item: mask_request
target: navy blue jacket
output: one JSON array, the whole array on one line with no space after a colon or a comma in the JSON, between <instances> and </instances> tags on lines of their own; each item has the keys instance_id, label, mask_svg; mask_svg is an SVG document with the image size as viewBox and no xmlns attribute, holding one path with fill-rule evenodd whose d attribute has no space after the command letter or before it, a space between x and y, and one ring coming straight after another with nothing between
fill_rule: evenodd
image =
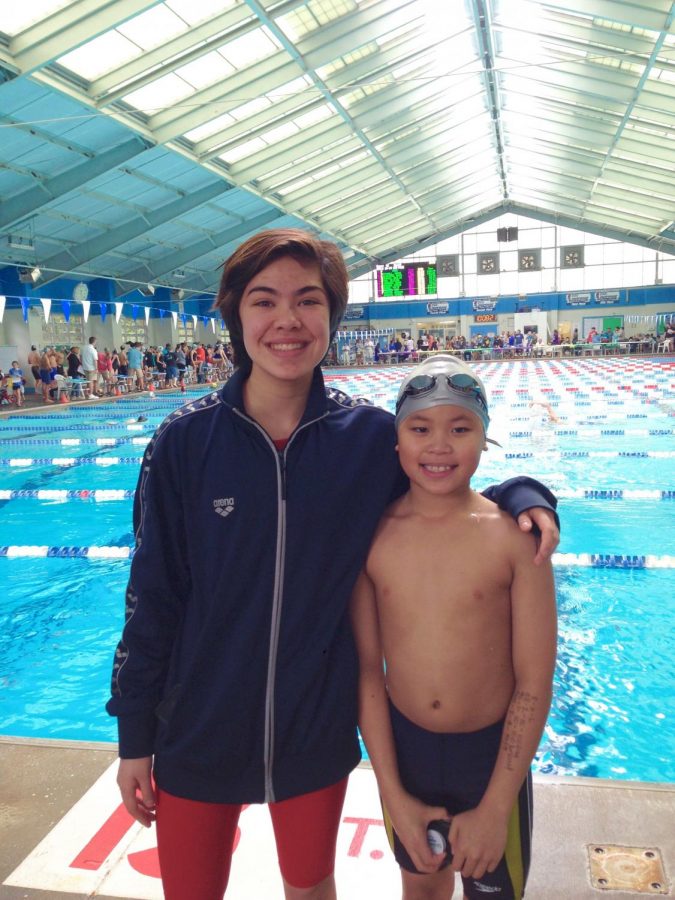
<instances>
[{"instance_id":1,"label":"navy blue jacket","mask_svg":"<svg viewBox=\"0 0 675 900\"><path fill-rule=\"evenodd\" d=\"M178 409L159 428L144 455L135 501L134 522L137 543L126 596L126 624L116 654L108 712L118 717L121 758L154 757L154 774L159 787L180 797L213 802L244 803L281 800L333 784L351 771L361 758L357 735L357 658L348 615L349 596L384 508L407 487L397 459L393 416L384 410L326 387L317 367L304 416L281 453L266 433L243 409L241 373L236 372L221 390ZM543 486L528 479L513 479L514 489L491 488L492 500L508 496L508 511L514 514L532 505L555 507L555 499Z\"/></svg>"}]
</instances>

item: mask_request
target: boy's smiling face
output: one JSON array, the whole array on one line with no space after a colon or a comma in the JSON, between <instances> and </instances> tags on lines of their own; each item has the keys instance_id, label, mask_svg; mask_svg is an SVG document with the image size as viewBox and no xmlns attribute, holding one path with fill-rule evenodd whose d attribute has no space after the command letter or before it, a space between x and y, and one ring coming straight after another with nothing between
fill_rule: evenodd
<instances>
[{"instance_id":1,"label":"boy's smiling face","mask_svg":"<svg viewBox=\"0 0 675 900\"><path fill-rule=\"evenodd\" d=\"M448 404L427 407L406 417L399 426L397 449L401 465L412 484L434 494L453 493L468 487L472 476L477 469L485 443L484 427L478 416L462 407Z\"/></svg>"}]
</instances>

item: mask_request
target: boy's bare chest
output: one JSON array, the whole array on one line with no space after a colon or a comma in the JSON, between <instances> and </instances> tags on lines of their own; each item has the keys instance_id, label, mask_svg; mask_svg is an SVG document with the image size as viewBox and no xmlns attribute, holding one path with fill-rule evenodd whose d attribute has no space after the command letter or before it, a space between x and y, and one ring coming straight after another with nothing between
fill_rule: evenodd
<instances>
[{"instance_id":1,"label":"boy's bare chest","mask_svg":"<svg viewBox=\"0 0 675 900\"><path fill-rule=\"evenodd\" d=\"M493 615L496 611L509 605L510 597L511 569L500 553L491 553L488 547L476 549L460 543L451 546L431 546L416 548L399 546L395 555L372 559L371 573L376 585L378 606L392 615L401 614L404 618L413 609L417 613L433 614L432 619L461 616L465 620Z\"/></svg>"}]
</instances>

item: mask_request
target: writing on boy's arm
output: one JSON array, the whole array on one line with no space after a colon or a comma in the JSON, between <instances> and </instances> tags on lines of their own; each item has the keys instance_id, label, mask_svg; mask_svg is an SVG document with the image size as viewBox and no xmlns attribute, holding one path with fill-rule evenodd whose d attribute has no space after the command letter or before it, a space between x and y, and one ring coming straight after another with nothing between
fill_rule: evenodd
<instances>
[{"instance_id":1,"label":"writing on boy's arm","mask_svg":"<svg viewBox=\"0 0 675 900\"><path fill-rule=\"evenodd\" d=\"M530 553L520 553L516 559L511 591L512 629L512 662L515 681L514 689L507 712L496 764L482 800L476 808L455 817L451 825L450 836L454 856L453 867L465 876L479 878L487 871L493 871L504 853L509 819L539 743L550 707L557 638L555 595L551 565L535 566Z\"/></svg>"}]
</instances>

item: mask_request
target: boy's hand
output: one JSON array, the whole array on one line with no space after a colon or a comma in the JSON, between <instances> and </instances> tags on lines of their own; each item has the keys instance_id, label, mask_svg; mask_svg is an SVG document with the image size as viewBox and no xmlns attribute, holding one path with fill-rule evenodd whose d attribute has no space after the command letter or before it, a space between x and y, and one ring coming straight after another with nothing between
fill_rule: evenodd
<instances>
[{"instance_id":1,"label":"boy's hand","mask_svg":"<svg viewBox=\"0 0 675 900\"><path fill-rule=\"evenodd\" d=\"M152 756L134 759L120 759L117 780L124 806L133 818L146 827L150 827L151 822L155 820L155 796L152 783L151 774Z\"/></svg>"},{"instance_id":2,"label":"boy's hand","mask_svg":"<svg viewBox=\"0 0 675 900\"><path fill-rule=\"evenodd\" d=\"M544 507L533 507L520 513L517 519L521 531L528 532L532 531L533 524L539 527L541 534L537 541L537 552L533 562L537 565L549 560L559 543L560 539L560 533L552 511Z\"/></svg>"},{"instance_id":3,"label":"boy's hand","mask_svg":"<svg viewBox=\"0 0 675 900\"><path fill-rule=\"evenodd\" d=\"M453 857L452 868L464 877L479 879L488 871L492 872L497 866L504 853L507 837L507 822L492 811L483 809L478 807L453 817L449 834Z\"/></svg>"},{"instance_id":4,"label":"boy's hand","mask_svg":"<svg viewBox=\"0 0 675 900\"><path fill-rule=\"evenodd\" d=\"M449 821L450 817L446 809L441 807L429 807L407 793L391 805L385 801L394 829L404 846L417 870L422 873L433 873L437 871L445 858L445 853L434 854L429 847L427 839L427 828L430 822L439 819Z\"/></svg>"}]
</instances>

